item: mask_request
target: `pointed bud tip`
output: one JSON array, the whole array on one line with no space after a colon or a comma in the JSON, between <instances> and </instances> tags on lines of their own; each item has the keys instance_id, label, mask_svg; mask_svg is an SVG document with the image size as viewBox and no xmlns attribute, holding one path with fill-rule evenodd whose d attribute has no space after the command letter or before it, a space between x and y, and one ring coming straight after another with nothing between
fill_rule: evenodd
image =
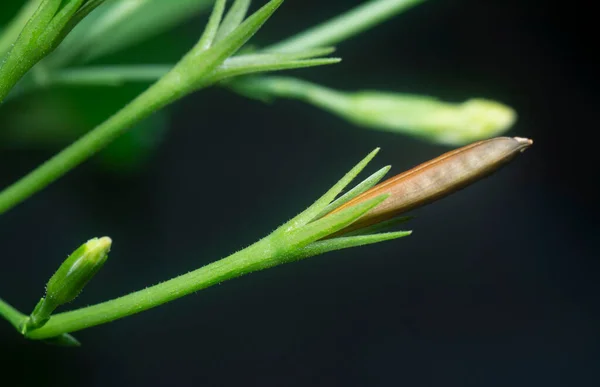
<instances>
[{"instance_id":1,"label":"pointed bud tip","mask_svg":"<svg viewBox=\"0 0 600 387\"><path fill-rule=\"evenodd\" d=\"M521 146L521 147L520 151L523 152L531 146L533 145L533 140L526 138L516 137L512 138L517 141Z\"/></svg>"},{"instance_id":2,"label":"pointed bud tip","mask_svg":"<svg viewBox=\"0 0 600 387\"><path fill-rule=\"evenodd\" d=\"M87 241L85 245L86 247L86 252L90 253L93 252L103 252L108 253L112 245L112 239L109 237L102 237L100 238L93 238Z\"/></svg>"},{"instance_id":3,"label":"pointed bud tip","mask_svg":"<svg viewBox=\"0 0 600 387\"><path fill-rule=\"evenodd\" d=\"M100 238L93 238L89 240L85 243L85 254L90 262L97 262L99 263L105 261L110 250L112 245L112 239L108 237L102 237Z\"/></svg>"}]
</instances>

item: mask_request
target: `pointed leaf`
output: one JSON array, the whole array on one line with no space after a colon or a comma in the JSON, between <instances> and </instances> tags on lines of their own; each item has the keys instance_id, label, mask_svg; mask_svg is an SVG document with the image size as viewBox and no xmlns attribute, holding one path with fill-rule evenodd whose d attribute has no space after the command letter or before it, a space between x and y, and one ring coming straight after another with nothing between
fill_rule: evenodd
<instances>
[{"instance_id":1,"label":"pointed leaf","mask_svg":"<svg viewBox=\"0 0 600 387\"><path fill-rule=\"evenodd\" d=\"M366 235L373 234L388 230L398 225L405 223L415 218L412 216L400 216L387 220L388 221L383 221L374 225L344 233L344 230L342 230L336 234L336 236L341 235L348 237L358 235Z\"/></svg>"},{"instance_id":2,"label":"pointed leaf","mask_svg":"<svg viewBox=\"0 0 600 387\"><path fill-rule=\"evenodd\" d=\"M333 210L346 203L369 189L378 183L387 173L390 170L391 166L387 166L382 168L357 185L352 189L345 194L334 201L325 208L324 208L322 212L315 217L320 218Z\"/></svg>"},{"instance_id":3,"label":"pointed leaf","mask_svg":"<svg viewBox=\"0 0 600 387\"><path fill-rule=\"evenodd\" d=\"M189 79L189 84L188 88L191 90L195 88L194 82L200 79L213 70L242 47L262 26L268 20L281 4L284 0L272 0L248 18L236 29L224 39L206 51L199 43L181 60L174 70L181 79Z\"/></svg>"},{"instance_id":4,"label":"pointed leaf","mask_svg":"<svg viewBox=\"0 0 600 387\"><path fill-rule=\"evenodd\" d=\"M270 51L292 51L326 45L336 44L373 27L383 22L414 5L422 2L425 0L375 0L366 2L356 7L345 13L331 19L317 26L306 30L301 33L267 48Z\"/></svg>"},{"instance_id":5,"label":"pointed leaf","mask_svg":"<svg viewBox=\"0 0 600 387\"><path fill-rule=\"evenodd\" d=\"M46 344L64 347L80 347L81 343L73 336L67 333L63 333L63 334L43 340Z\"/></svg>"},{"instance_id":6,"label":"pointed leaf","mask_svg":"<svg viewBox=\"0 0 600 387\"><path fill-rule=\"evenodd\" d=\"M294 69L304 68L327 65L339 63L342 60L339 58L323 58L317 59L296 60L284 62L278 60L271 63L265 63L235 67L231 66L224 68L220 68L216 70L214 75L204 81L203 84L210 85L228 78L246 75Z\"/></svg>"},{"instance_id":7,"label":"pointed leaf","mask_svg":"<svg viewBox=\"0 0 600 387\"><path fill-rule=\"evenodd\" d=\"M298 250L288 258L289 261L298 260L314 256L333 251L354 247L362 246L397 239L411 235L412 231L400 231L398 232L394 232L366 235L347 237L341 237L314 242Z\"/></svg>"},{"instance_id":8,"label":"pointed leaf","mask_svg":"<svg viewBox=\"0 0 600 387\"><path fill-rule=\"evenodd\" d=\"M84 61L89 61L119 51L136 43L162 33L167 30L194 16L210 7L215 2L211 0L176 0L176 7L174 1L156 0L127 0L125 1L111 1L85 19L73 32L64 46L53 57L53 63L64 64L79 56Z\"/></svg>"},{"instance_id":9,"label":"pointed leaf","mask_svg":"<svg viewBox=\"0 0 600 387\"><path fill-rule=\"evenodd\" d=\"M339 212L305 225L297 230L291 232L286 239L286 243L290 246L297 247L301 247L315 241L326 237L348 226L370 210L374 208L385 200L389 196L385 194L347 208Z\"/></svg>"},{"instance_id":10,"label":"pointed leaf","mask_svg":"<svg viewBox=\"0 0 600 387\"><path fill-rule=\"evenodd\" d=\"M214 42L216 43L222 40L226 37L240 25L244 19L246 15L251 2L250 0L236 0L229 10L222 23L215 37Z\"/></svg>"},{"instance_id":11,"label":"pointed leaf","mask_svg":"<svg viewBox=\"0 0 600 387\"><path fill-rule=\"evenodd\" d=\"M212 44L214 40L220 25L224 11L226 0L217 0L215 4L209 20L201 37L199 40L198 45L200 47L204 50L208 49Z\"/></svg>"},{"instance_id":12,"label":"pointed leaf","mask_svg":"<svg viewBox=\"0 0 600 387\"><path fill-rule=\"evenodd\" d=\"M379 152L380 148L376 148L347 173L331 188L308 208L304 211L282 226L287 230L291 230L304 225L311 221L328 205L334 200L337 196L367 165L375 156Z\"/></svg>"}]
</instances>

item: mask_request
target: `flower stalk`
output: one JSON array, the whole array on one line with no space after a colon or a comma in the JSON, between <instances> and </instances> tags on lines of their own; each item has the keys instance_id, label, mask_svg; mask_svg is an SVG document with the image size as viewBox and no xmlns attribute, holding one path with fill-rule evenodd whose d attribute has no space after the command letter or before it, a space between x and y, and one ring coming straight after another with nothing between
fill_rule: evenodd
<instances>
[{"instance_id":1,"label":"flower stalk","mask_svg":"<svg viewBox=\"0 0 600 387\"><path fill-rule=\"evenodd\" d=\"M214 42L224 10L225 0L218 0L215 5L211 19L198 43L167 73L144 92L114 115L90 132L11 186L0 192L0 214L4 213L51 183L105 147L136 124L158 110L195 91L209 86L227 77L239 76L243 74L336 63L338 59L306 59L307 52L286 57L262 57L262 61L255 59L242 65L221 68L222 72L217 71L228 58L236 53L262 26L280 6L283 0L272 0L246 19L226 37L216 43ZM311 50L311 54L321 54L323 50Z\"/></svg>"},{"instance_id":2,"label":"flower stalk","mask_svg":"<svg viewBox=\"0 0 600 387\"><path fill-rule=\"evenodd\" d=\"M246 96L265 101L270 101L276 98L284 98L300 100L330 112L357 125L374 129L408 134L434 142L452 145L461 145L498 135L509 129L516 120L516 114L513 109L499 102L481 99L472 99L458 104L445 102L431 97L390 92L373 91L344 92L291 77L280 77L270 76L240 79L227 85L235 91Z\"/></svg>"},{"instance_id":3,"label":"flower stalk","mask_svg":"<svg viewBox=\"0 0 600 387\"><path fill-rule=\"evenodd\" d=\"M410 235L410 231L380 232L407 220L396 218L400 214L450 194L490 174L509 162L531 145L531 139L501 137L476 143L450 152L377 185L389 168L385 168L370 176L337 200L337 196L366 166L379 150L374 150L310 207L278 228L271 234L250 246L230 256L173 279L110 301L73 311L54 315L45 325L23 332L27 337L33 339L45 339L58 336L115 320L152 308L213 285L248 273L332 251L391 240Z\"/></svg>"},{"instance_id":4,"label":"flower stalk","mask_svg":"<svg viewBox=\"0 0 600 387\"><path fill-rule=\"evenodd\" d=\"M365 245L400 238L411 234L406 232L374 234L369 236L349 237L321 241L322 239L347 227L366 213L380 204L387 198L386 194L375 197L330 216L322 218L317 217L365 167L379 150L375 150L353 168L336 184L311 206L264 238L248 247L227 257L181 276L107 302L69 312L54 315L41 327L25 331L25 336L32 339L46 339L116 320L155 307L229 279L259 270L336 250Z\"/></svg>"}]
</instances>

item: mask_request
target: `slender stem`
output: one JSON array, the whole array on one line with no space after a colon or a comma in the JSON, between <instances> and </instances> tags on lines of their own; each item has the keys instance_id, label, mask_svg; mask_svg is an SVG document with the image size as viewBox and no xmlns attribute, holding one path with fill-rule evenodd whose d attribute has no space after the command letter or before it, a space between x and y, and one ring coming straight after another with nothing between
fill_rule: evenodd
<instances>
[{"instance_id":1,"label":"slender stem","mask_svg":"<svg viewBox=\"0 0 600 387\"><path fill-rule=\"evenodd\" d=\"M60 335L116 320L152 308L229 279L288 262L334 250L393 239L406 235L406 233L393 233L374 235L367 238L345 238L341 240L331 240L312 249L310 247L312 243L347 227L385 200L388 195L385 194L350 207L329 216L310 222L325 207L360 173L377 152L376 149L348 172L329 190L303 212L278 228L266 237L244 249L225 258L196 270L156 285L107 302L73 311L55 315L44 326L24 333L27 338L42 339Z\"/></svg>"},{"instance_id":2,"label":"slender stem","mask_svg":"<svg viewBox=\"0 0 600 387\"><path fill-rule=\"evenodd\" d=\"M129 104L102 124L27 175L17 182L0 193L0 215L19 203L45 187L100 150L139 121L149 116L154 112L187 94L210 85L211 73L229 57L239 50L261 27L273 14L284 0L271 0L247 19L234 31L222 41L205 51L202 46L197 45L184 56L172 70ZM2 91L2 67L0 71L0 101L3 97Z\"/></svg>"},{"instance_id":3,"label":"slender stem","mask_svg":"<svg viewBox=\"0 0 600 387\"><path fill-rule=\"evenodd\" d=\"M28 317L23 314L6 302L0 298L0 316L7 320L9 322L18 330L21 323Z\"/></svg>"},{"instance_id":4,"label":"slender stem","mask_svg":"<svg viewBox=\"0 0 600 387\"><path fill-rule=\"evenodd\" d=\"M259 97L272 98L273 96L301 100L308 103L312 103L316 105L334 112L352 109L351 100L342 92L314 83L293 77L279 76L270 76L266 77L261 77L251 78L247 80L235 81L231 83L232 89L246 95Z\"/></svg>"},{"instance_id":5,"label":"slender stem","mask_svg":"<svg viewBox=\"0 0 600 387\"><path fill-rule=\"evenodd\" d=\"M373 0L357 7L328 21L266 48L269 51L297 51L309 48L328 46L334 45L351 37L361 33L411 7L426 0Z\"/></svg>"},{"instance_id":6,"label":"slender stem","mask_svg":"<svg viewBox=\"0 0 600 387\"><path fill-rule=\"evenodd\" d=\"M247 273L265 268L280 261L274 259L286 256L286 249L278 248L280 240L276 233L230 256L183 275L125 296L102 303L73 311L54 315L45 326L26 334L28 338L41 339L56 336L63 333L76 331L122 318L160 305L221 282Z\"/></svg>"},{"instance_id":7,"label":"slender stem","mask_svg":"<svg viewBox=\"0 0 600 387\"><path fill-rule=\"evenodd\" d=\"M177 99L180 95L173 91L179 89L172 84L180 81L175 77L166 76L102 124L90 132L21 179L0 193L0 214L9 210L27 198L39 191L100 150L136 123L149 116L156 111Z\"/></svg>"},{"instance_id":8,"label":"slender stem","mask_svg":"<svg viewBox=\"0 0 600 387\"><path fill-rule=\"evenodd\" d=\"M295 260L309 257L310 253L298 254L303 248L320 239L345 228L385 200L388 195L381 195L311 223L310 220L333 200L367 164L378 151L374 151L359 163L309 208L256 243L230 256L191 272L153 286L116 299L82 309L56 315L50 318L47 324L39 328L25 333L28 338L43 339L109 322L152 308L223 281L255 271L264 269ZM317 249L308 249L314 255L335 249L365 244L349 238L337 245L335 241L331 241ZM382 240L391 239L384 235Z\"/></svg>"},{"instance_id":9,"label":"slender stem","mask_svg":"<svg viewBox=\"0 0 600 387\"><path fill-rule=\"evenodd\" d=\"M375 198L345 209L335 214L308 224L301 224L296 227L285 224L266 237L252 245L230 256L191 272L153 286L110 301L73 311L55 315L43 327L24 333L29 339L42 339L80 330L119 319L163 304L226 280L252 272L331 251L398 238L410 234L405 232L345 238L318 243L313 247L313 242L343 229L386 200L387 194ZM315 206L300 214L301 219L306 214L321 210L328 202L323 203L318 199ZM365 165L358 164L359 171ZM345 178L340 181L344 187ZM339 187L339 182L332 189Z\"/></svg>"}]
</instances>

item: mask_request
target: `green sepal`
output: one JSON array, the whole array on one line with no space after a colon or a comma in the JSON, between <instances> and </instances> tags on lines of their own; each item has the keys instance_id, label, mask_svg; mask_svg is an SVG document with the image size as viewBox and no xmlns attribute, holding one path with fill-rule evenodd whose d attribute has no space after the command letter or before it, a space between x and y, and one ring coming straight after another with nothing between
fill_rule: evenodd
<instances>
[{"instance_id":1,"label":"green sepal","mask_svg":"<svg viewBox=\"0 0 600 387\"><path fill-rule=\"evenodd\" d=\"M397 231L399 232L378 233L380 234L365 235L346 237L347 236L317 241L312 243L298 250L293 254L289 256L289 261L298 260L326 253L332 251L361 246L397 239L411 235L412 231Z\"/></svg>"},{"instance_id":2,"label":"green sepal","mask_svg":"<svg viewBox=\"0 0 600 387\"><path fill-rule=\"evenodd\" d=\"M343 233L343 230L339 233L345 237L349 236L362 235L367 235L377 233L388 230L398 225L403 224L415 218L412 216L399 216L367 227L351 231L347 233Z\"/></svg>"}]
</instances>

